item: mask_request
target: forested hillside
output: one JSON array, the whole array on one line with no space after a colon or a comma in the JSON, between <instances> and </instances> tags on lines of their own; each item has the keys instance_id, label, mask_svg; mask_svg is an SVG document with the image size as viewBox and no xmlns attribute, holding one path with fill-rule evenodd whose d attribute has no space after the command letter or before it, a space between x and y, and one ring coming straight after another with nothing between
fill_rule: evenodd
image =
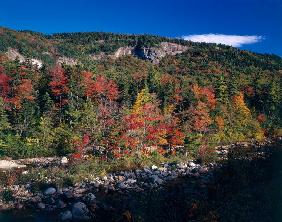
<instances>
[{"instance_id":1,"label":"forested hillside","mask_svg":"<svg viewBox=\"0 0 282 222\"><path fill-rule=\"evenodd\" d=\"M49 35L25 31L21 32L0 28L0 157L7 156L15 158L72 154L73 158L79 158L88 147L98 147L103 150L103 158L118 158L124 156L148 154L156 152L162 155L182 153L189 153L203 160L207 160L213 157L213 147L218 144L254 139L262 141L265 137L282 135L282 108L281 104L282 94L282 60L279 56L258 54L223 45L192 43L183 40L144 35L129 35L105 33L69 33ZM187 46L187 50L181 54L164 56L157 65L131 55L93 61L89 55L101 53L110 54L122 47L136 47L143 48L157 47L163 42L169 42ZM40 68L31 64L28 59L24 62L10 60L5 53L12 48L27 58L41 59L44 65ZM76 65L70 65L55 63L59 55L77 59Z\"/></svg>"}]
</instances>

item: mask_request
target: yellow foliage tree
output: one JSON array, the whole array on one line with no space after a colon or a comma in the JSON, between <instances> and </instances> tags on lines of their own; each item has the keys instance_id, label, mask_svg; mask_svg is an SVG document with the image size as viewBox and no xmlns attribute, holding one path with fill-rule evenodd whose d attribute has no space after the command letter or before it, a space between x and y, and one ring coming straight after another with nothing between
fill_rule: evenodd
<instances>
[{"instance_id":1,"label":"yellow foliage tree","mask_svg":"<svg viewBox=\"0 0 282 222\"><path fill-rule=\"evenodd\" d=\"M233 124L233 128L238 132L235 133L240 133L237 135L240 135L240 139L254 138L258 140L260 140L264 139L264 133L258 121L252 117L250 109L247 106L244 100L244 95L241 91L240 93L234 96L233 96L232 100L236 115L235 114L235 118L232 123Z\"/></svg>"},{"instance_id":2,"label":"yellow foliage tree","mask_svg":"<svg viewBox=\"0 0 282 222\"><path fill-rule=\"evenodd\" d=\"M251 114L251 113L244 100L244 95L241 91L240 93L234 96L233 97L233 102L234 106L237 110L238 111L247 116L250 116Z\"/></svg>"},{"instance_id":3,"label":"yellow foliage tree","mask_svg":"<svg viewBox=\"0 0 282 222\"><path fill-rule=\"evenodd\" d=\"M141 90L138 94L135 102L132 108L132 113L136 114L140 113L140 112L144 105L148 103L153 102L153 98L151 94L150 95L149 90L147 86L145 88Z\"/></svg>"}]
</instances>

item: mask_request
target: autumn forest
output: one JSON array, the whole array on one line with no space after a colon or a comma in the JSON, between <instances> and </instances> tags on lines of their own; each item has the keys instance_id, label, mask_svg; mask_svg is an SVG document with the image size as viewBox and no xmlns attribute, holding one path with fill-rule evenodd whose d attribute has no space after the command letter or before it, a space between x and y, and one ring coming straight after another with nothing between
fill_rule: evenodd
<instances>
[{"instance_id":1,"label":"autumn forest","mask_svg":"<svg viewBox=\"0 0 282 222\"><path fill-rule=\"evenodd\" d=\"M79 37L82 43L70 40L78 37L73 35L45 37L35 33L16 33L21 45L19 49L23 54L32 48L35 41L51 41L50 39L60 36L58 50L69 45L69 49L80 46L81 55L71 55L81 61L75 65L69 65L62 63L47 62L40 69L29 61L21 62L17 60L11 62L3 52L0 59L0 156L9 156L15 158L60 155L70 155L74 158L80 158L88 147L96 147L100 152L101 158L110 159L133 155L150 155L155 152L162 155L191 154L204 160L213 157L213 147L219 144L226 144L237 141L260 140L269 137L281 135L281 95L282 59L276 56L251 53L227 46L211 44L185 42L190 48L179 55L165 57L157 64L131 56L126 56L115 59L90 60L86 58L87 53L79 44L93 45L99 36L81 33ZM139 43L139 47L157 46L163 39L158 37L146 36L125 36L123 45L132 38ZM105 46L111 46L120 36L103 34L99 38L105 38ZM4 36L2 48L10 48L9 38ZM64 50L59 53L64 54Z\"/></svg>"}]
</instances>

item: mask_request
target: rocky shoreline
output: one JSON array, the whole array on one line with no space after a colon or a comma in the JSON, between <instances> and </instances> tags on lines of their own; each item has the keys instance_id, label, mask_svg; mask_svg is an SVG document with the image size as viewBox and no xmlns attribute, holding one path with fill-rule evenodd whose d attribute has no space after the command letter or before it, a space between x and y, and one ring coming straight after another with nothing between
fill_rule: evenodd
<instances>
[{"instance_id":1,"label":"rocky shoreline","mask_svg":"<svg viewBox=\"0 0 282 222\"><path fill-rule=\"evenodd\" d=\"M200 182L203 187L212 179L214 169L220 167L220 162L207 164L200 164L193 161L189 161L176 164L170 163L164 163L159 166L153 166L130 171L121 171L108 174L103 177L97 177L95 180L78 183L73 186L60 188L51 185L40 191L34 192L30 183L22 185L13 185L1 188L1 191L9 191L14 199L8 202L0 200L0 210L17 209L34 209L42 211L58 213L60 220L64 221L67 220L90 220L95 217L96 212L102 209L105 211L110 211L111 207L101 201L99 197L102 192L104 195L116 193L120 195L130 195L131 192L143 192L147 190L157 190L162 188L171 182L183 177L188 178L195 179ZM255 147L257 154L263 156L264 152L262 148L271 145L273 141L268 140L262 143L253 142L243 143L238 143L226 146L221 146L217 147L216 151L221 160L227 159L229 154L229 150L238 147ZM47 160L49 164L64 164L61 159L56 158ZM27 163L28 161L20 160L17 163L22 165ZM29 161L32 164L37 161ZM41 164L46 167L46 164Z\"/></svg>"}]
</instances>

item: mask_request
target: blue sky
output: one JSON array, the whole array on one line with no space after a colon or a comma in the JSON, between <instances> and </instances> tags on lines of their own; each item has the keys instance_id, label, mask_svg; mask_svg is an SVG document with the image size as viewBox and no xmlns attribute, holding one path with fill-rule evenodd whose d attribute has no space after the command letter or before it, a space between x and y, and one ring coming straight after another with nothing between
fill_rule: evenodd
<instances>
[{"instance_id":1,"label":"blue sky","mask_svg":"<svg viewBox=\"0 0 282 222\"><path fill-rule=\"evenodd\" d=\"M197 41L212 41L219 42L258 52L269 53L273 53L282 56L282 0L137 0L47 0L43 1L37 0L11 0L1 2L0 9L0 25L14 29L27 30L25 29L47 33L62 32L89 31L100 31L126 33L154 34L171 37L183 37Z\"/></svg>"}]
</instances>

